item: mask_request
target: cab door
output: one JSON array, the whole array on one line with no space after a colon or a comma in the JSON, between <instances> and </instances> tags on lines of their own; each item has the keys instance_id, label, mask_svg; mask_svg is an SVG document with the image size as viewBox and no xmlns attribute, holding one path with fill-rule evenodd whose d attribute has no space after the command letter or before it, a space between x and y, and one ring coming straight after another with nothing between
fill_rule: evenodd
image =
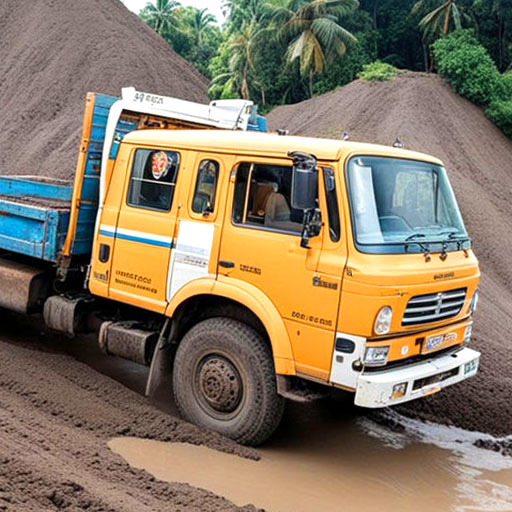
<instances>
[{"instance_id":1,"label":"cab door","mask_svg":"<svg viewBox=\"0 0 512 512\"><path fill-rule=\"evenodd\" d=\"M325 236L329 237L329 225L324 194L320 193L319 202L324 223L320 235L311 239L308 248L301 247L301 238L303 211L293 210L290 202L291 192L292 166L289 160L254 159L239 161L232 172L219 259L219 279L247 282L264 292L275 306L284 321L292 343L297 372L328 381L331 361L341 285L342 261L333 265L326 260L322 252ZM323 178L319 183L319 190L323 190Z\"/></svg>"},{"instance_id":2,"label":"cab door","mask_svg":"<svg viewBox=\"0 0 512 512\"><path fill-rule=\"evenodd\" d=\"M176 188L183 157L178 151L149 148L137 148L132 151L130 169L119 211L117 226L101 226L101 234L107 234L114 239L111 274L108 297L163 314L167 303L167 278L179 207Z\"/></svg>"},{"instance_id":3,"label":"cab door","mask_svg":"<svg viewBox=\"0 0 512 512\"><path fill-rule=\"evenodd\" d=\"M179 290L191 282L203 278L216 277L216 272L220 235L225 204L223 192L225 188L223 185L226 179L225 165L232 162L232 157L225 155L220 155L205 153L196 153L190 165L191 169L188 191L185 195L186 201L181 210L176 237L176 246L172 253L169 271L169 281L167 289L167 300L170 302Z\"/></svg>"}]
</instances>

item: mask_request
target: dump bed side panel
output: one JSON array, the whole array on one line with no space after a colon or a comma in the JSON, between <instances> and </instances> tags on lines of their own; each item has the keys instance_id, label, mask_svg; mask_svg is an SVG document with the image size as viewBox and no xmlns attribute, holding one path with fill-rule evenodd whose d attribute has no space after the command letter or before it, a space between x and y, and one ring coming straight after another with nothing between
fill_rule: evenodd
<instances>
[{"instance_id":1,"label":"dump bed side panel","mask_svg":"<svg viewBox=\"0 0 512 512\"><path fill-rule=\"evenodd\" d=\"M41 180L35 177L0 177L0 249L29 256L48 261L56 261L59 247L63 244L69 222L71 186L63 182Z\"/></svg>"}]
</instances>

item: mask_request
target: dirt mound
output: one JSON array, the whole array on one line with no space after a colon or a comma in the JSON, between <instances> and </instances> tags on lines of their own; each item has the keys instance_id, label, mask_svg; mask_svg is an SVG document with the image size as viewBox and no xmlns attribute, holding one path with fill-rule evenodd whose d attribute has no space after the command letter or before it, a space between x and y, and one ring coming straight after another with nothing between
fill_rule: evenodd
<instances>
[{"instance_id":1,"label":"dirt mound","mask_svg":"<svg viewBox=\"0 0 512 512\"><path fill-rule=\"evenodd\" d=\"M0 174L37 174L65 178L72 177L76 160L85 96L88 91L119 95L121 87L134 86L140 90L178 97L183 99L203 102L207 101L207 80L190 65L175 53L162 38L123 6L119 0L89 0L83 3L72 0L1 0L0 5L0 117Z\"/></svg>"},{"instance_id":2,"label":"dirt mound","mask_svg":"<svg viewBox=\"0 0 512 512\"><path fill-rule=\"evenodd\" d=\"M476 317L472 346L482 351L481 370L477 377L438 395L406 405L403 410L427 419L453 423L464 428L504 435L512 433L512 346L510 339L512 324L512 240L510 234L512 219L512 143L484 115L482 110L457 95L438 76L409 73L389 82L379 83L356 81L338 90L299 104L277 108L268 115L269 129L285 128L293 134L338 138L345 130L353 140L391 145L398 136L407 148L435 155L446 163L482 270L481 299Z\"/></svg>"},{"instance_id":3,"label":"dirt mound","mask_svg":"<svg viewBox=\"0 0 512 512\"><path fill-rule=\"evenodd\" d=\"M240 446L216 434L204 431L156 409L144 398L126 387L82 364L66 353L72 353L74 343L82 349L86 340L70 340L61 336L45 334L37 322L27 323L25 319L1 312L3 330L0 345L2 368L0 375L0 512L38 512L42 510L83 510L101 512L146 512L174 510L199 511L203 512L240 510L231 503L211 493L178 483L170 485L156 480L147 473L131 468L119 457L109 450L106 443L111 437L129 435L145 438L201 444L254 459L258 457L255 451ZM246 511L254 511L254 507L244 507ZM56 338L61 345L55 346ZM125 372L134 366L128 365Z\"/></svg>"}]
</instances>

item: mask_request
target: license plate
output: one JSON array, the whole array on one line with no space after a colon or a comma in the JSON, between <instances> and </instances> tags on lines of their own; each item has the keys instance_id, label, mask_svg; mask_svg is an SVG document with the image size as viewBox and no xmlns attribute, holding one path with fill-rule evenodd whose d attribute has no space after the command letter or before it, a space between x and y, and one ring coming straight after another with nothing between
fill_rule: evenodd
<instances>
[{"instance_id":1,"label":"license plate","mask_svg":"<svg viewBox=\"0 0 512 512\"><path fill-rule=\"evenodd\" d=\"M422 354L429 352L434 351L451 342L456 341L457 337L457 333L453 332L442 335L435 335L427 337L423 346Z\"/></svg>"},{"instance_id":2,"label":"license plate","mask_svg":"<svg viewBox=\"0 0 512 512\"><path fill-rule=\"evenodd\" d=\"M425 351L430 351L435 349L441 346L444 340L444 335L435 335L437 336L433 336L427 337L425 345Z\"/></svg>"}]
</instances>

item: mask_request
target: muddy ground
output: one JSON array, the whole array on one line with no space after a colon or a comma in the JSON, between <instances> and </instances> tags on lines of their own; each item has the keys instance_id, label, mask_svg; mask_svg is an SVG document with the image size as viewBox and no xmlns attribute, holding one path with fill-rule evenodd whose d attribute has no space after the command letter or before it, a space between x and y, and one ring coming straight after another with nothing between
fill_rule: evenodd
<instances>
[{"instance_id":1,"label":"muddy ground","mask_svg":"<svg viewBox=\"0 0 512 512\"><path fill-rule=\"evenodd\" d=\"M39 322L28 323L21 317L2 312L0 316L2 324L0 386L0 511L11 512L71 511L108 512L202 511L255 510L252 506L240 509L221 497L183 484L169 484L157 481L145 472L131 468L118 456L109 451L106 443L111 437L126 436L201 444L223 451L257 459L257 452L238 445L216 434L203 431L157 409L138 393L76 360L73 353L92 360L101 367L102 359L91 339L70 339L41 331ZM140 387L141 378L131 379L129 373L145 370L129 364L122 380ZM112 365L109 359L108 371L121 372Z\"/></svg>"}]
</instances>

